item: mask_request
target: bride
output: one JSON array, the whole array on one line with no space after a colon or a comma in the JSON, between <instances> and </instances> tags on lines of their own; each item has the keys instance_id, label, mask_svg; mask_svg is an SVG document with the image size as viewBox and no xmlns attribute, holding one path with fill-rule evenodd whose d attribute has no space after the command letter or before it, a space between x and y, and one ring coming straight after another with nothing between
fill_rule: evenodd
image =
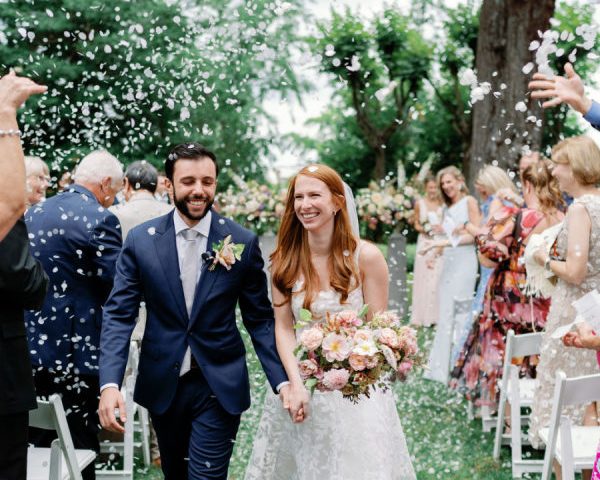
<instances>
[{"instance_id":1,"label":"bride","mask_svg":"<svg viewBox=\"0 0 600 480\"><path fill-rule=\"evenodd\" d=\"M402 480L415 478L392 392L378 390L355 404L343 398L340 392L314 392L312 399L303 384L294 352L297 342L294 326L302 308L311 310L315 322L324 319L325 313L350 309L359 310L365 304L369 305L368 320L374 312L387 309L388 293L388 271L384 257L375 245L359 240L357 231L352 228L343 181L335 171L327 166L315 164L304 168L290 181L285 209L275 251L272 255L272 293L276 320L275 332L278 351L291 384L284 407L288 409L292 422L274 394L267 391L263 413L254 442L252 455L246 472L245 479L318 480Z\"/></svg>"}]
</instances>

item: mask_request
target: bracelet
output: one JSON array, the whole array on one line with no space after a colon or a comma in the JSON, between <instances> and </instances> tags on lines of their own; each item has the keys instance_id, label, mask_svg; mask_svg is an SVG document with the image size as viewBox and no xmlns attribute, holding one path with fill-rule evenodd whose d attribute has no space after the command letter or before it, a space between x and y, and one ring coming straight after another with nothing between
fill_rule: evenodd
<instances>
[{"instance_id":1,"label":"bracelet","mask_svg":"<svg viewBox=\"0 0 600 480\"><path fill-rule=\"evenodd\" d=\"M14 129L4 130L0 129L0 138L2 137L13 136L20 137L22 136L22 132L18 129Z\"/></svg>"}]
</instances>

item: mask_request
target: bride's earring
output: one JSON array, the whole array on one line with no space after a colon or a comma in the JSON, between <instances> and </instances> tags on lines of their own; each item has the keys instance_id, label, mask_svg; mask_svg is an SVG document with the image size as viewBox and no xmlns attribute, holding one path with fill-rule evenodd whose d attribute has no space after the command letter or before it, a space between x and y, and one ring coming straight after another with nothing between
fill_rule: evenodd
<instances>
[{"instance_id":1,"label":"bride's earring","mask_svg":"<svg viewBox=\"0 0 600 480\"><path fill-rule=\"evenodd\" d=\"M336 210L333 210L332 213L333 216L335 216L337 212Z\"/></svg>"}]
</instances>

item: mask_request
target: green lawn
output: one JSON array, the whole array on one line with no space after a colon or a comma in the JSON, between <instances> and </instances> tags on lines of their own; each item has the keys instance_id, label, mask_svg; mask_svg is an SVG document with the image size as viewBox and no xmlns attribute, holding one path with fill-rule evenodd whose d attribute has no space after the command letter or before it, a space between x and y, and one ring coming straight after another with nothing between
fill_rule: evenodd
<instances>
[{"instance_id":1,"label":"green lawn","mask_svg":"<svg viewBox=\"0 0 600 480\"><path fill-rule=\"evenodd\" d=\"M493 445L493 433L482 433L480 420L468 421L465 402L447 390L443 385L422 379L422 371L416 371L407 383L397 384L395 388L398 410L416 471L419 480L462 480L466 479L481 480L507 480L511 479L510 468L510 450L503 448L501 462L497 463L491 457ZM229 479L234 480L243 479L244 469L252 448L252 438L260 417L265 384L265 379L252 348L248 348L248 358L251 375L253 405L243 416L232 460ZM135 479L159 479L163 477L155 467L148 470L139 469ZM419 334L420 342L426 352L433 339L433 329L424 329Z\"/></svg>"}]
</instances>

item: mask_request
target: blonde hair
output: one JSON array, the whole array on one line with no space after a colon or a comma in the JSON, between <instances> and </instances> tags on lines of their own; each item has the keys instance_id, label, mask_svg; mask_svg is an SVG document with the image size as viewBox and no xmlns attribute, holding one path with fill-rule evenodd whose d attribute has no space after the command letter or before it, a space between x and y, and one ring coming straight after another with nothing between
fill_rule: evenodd
<instances>
[{"instance_id":1,"label":"blonde hair","mask_svg":"<svg viewBox=\"0 0 600 480\"><path fill-rule=\"evenodd\" d=\"M442 169L437 173L436 177L436 181L441 197L448 206L452 203L450 198L446 195L441 186L442 177L447 174L452 175L457 181L462 182L461 191L468 194L466 186L465 178L461 171L455 166L449 166Z\"/></svg>"},{"instance_id":2,"label":"blonde hair","mask_svg":"<svg viewBox=\"0 0 600 480\"><path fill-rule=\"evenodd\" d=\"M575 180L580 184L585 186L590 185L597 185L600 181L600 150L596 144L590 137L584 136L576 136L564 140L560 142L552 148L552 162L559 164L568 164L571 168Z\"/></svg>"},{"instance_id":3,"label":"blonde hair","mask_svg":"<svg viewBox=\"0 0 600 480\"><path fill-rule=\"evenodd\" d=\"M516 193L517 191L515 186L506 172L502 169L496 166L488 165L482 168L479 172L476 179L475 184L484 188L491 196L501 189L510 189Z\"/></svg>"}]
</instances>

